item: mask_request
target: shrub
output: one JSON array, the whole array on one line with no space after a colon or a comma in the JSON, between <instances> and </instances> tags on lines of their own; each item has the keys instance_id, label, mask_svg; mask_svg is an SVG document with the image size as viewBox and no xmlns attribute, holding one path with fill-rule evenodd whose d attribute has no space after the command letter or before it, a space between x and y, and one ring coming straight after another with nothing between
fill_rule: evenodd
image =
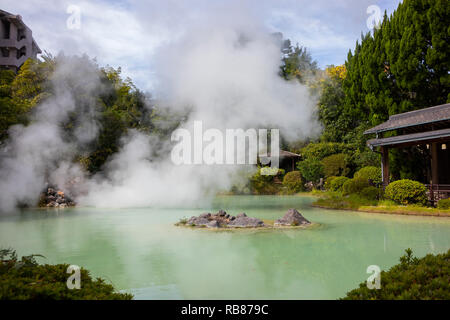
<instances>
[{"instance_id":1,"label":"shrub","mask_svg":"<svg viewBox=\"0 0 450 320\"><path fill-rule=\"evenodd\" d=\"M264 168L258 168L257 172L250 178L250 187L253 193L258 194L277 194L280 190L274 182L274 177L281 177L284 173L284 169L278 169L278 173L275 175L265 175L261 174L261 170L264 170ZM272 168L266 168L270 170Z\"/></svg>"},{"instance_id":2,"label":"shrub","mask_svg":"<svg viewBox=\"0 0 450 320\"><path fill-rule=\"evenodd\" d=\"M362 177L358 177L349 180L344 183L342 187L343 192L345 195L352 194L360 193L363 189L369 186L369 183L367 179Z\"/></svg>"},{"instance_id":3,"label":"shrub","mask_svg":"<svg viewBox=\"0 0 450 320\"><path fill-rule=\"evenodd\" d=\"M381 167L368 166L363 168L362 168L354 174L354 178L362 177L368 180L372 180L373 183L377 184L381 184L382 180L381 173Z\"/></svg>"},{"instance_id":4,"label":"shrub","mask_svg":"<svg viewBox=\"0 0 450 320\"><path fill-rule=\"evenodd\" d=\"M330 176L325 179L324 188L327 190L331 190L331 182L336 178L338 177L335 176Z\"/></svg>"},{"instance_id":5,"label":"shrub","mask_svg":"<svg viewBox=\"0 0 450 320\"><path fill-rule=\"evenodd\" d=\"M311 181L315 182L319 180L323 175L323 167L322 162L316 159L307 159L297 163L297 166L303 178L307 181Z\"/></svg>"},{"instance_id":6,"label":"shrub","mask_svg":"<svg viewBox=\"0 0 450 320\"><path fill-rule=\"evenodd\" d=\"M347 173L347 162L346 155L342 153L337 154L331 155L326 157L322 160L323 170L325 177L336 176L346 175Z\"/></svg>"},{"instance_id":7,"label":"shrub","mask_svg":"<svg viewBox=\"0 0 450 320\"><path fill-rule=\"evenodd\" d=\"M381 288L376 290L368 288L366 282L361 283L358 288L347 293L345 300L431 300L446 300L450 299L450 283L448 280L450 276L450 250L446 253L435 255L429 254L420 259L413 257L411 249L407 249L406 254L400 258L400 263L394 266L388 271L381 271Z\"/></svg>"},{"instance_id":8,"label":"shrub","mask_svg":"<svg viewBox=\"0 0 450 320\"><path fill-rule=\"evenodd\" d=\"M103 279L98 278L94 280L90 276L88 271L82 268L80 270L80 289L68 289L67 284L67 280L70 275L67 271L69 264L45 265L41 265L36 262L35 255L29 256L25 256L18 260L15 251L8 249L0 250L0 300L26 300L30 299L73 300L131 300L133 295L114 292L113 286L105 283Z\"/></svg>"},{"instance_id":9,"label":"shrub","mask_svg":"<svg viewBox=\"0 0 450 320\"><path fill-rule=\"evenodd\" d=\"M283 185L291 192L299 192L303 190L303 185L301 173L298 171L292 171L287 173L284 177L283 181Z\"/></svg>"},{"instance_id":10,"label":"shrub","mask_svg":"<svg viewBox=\"0 0 450 320\"><path fill-rule=\"evenodd\" d=\"M379 189L373 186L370 186L363 188L360 193L361 196L367 199L371 200L375 200L379 198Z\"/></svg>"},{"instance_id":11,"label":"shrub","mask_svg":"<svg viewBox=\"0 0 450 320\"><path fill-rule=\"evenodd\" d=\"M446 198L448 199L442 199L438 201L437 206L440 209L450 209L450 198Z\"/></svg>"},{"instance_id":12,"label":"shrub","mask_svg":"<svg viewBox=\"0 0 450 320\"><path fill-rule=\"evenodd\" d=\"M339 176L341 177L337 177L330 182L330 190L333 191L342 191L343 184L350 180L349 178L344 176Z\"/></svg>"},{"instance_id":13,"label":"shrub","mask_svg":"<svg viewBox=\"0 0 450 320\"><path fill-rule=\"evenodd\" d=\"M394 181L387 186L385 190L385 197L394 201L397 203L405 205L410 204L418 204L425 205L427 202L426 187L422 184L416 181L411 180L407 179L402 180Z\"/></svg>"}]
</instances>

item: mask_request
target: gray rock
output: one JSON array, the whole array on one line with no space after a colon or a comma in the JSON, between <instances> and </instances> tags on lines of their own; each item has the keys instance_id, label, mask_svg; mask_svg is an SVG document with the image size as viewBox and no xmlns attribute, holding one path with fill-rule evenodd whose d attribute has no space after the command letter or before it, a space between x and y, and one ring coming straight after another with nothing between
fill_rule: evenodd
<instances>
[{"instance_id":1,"label":"gray rock","mask_svg":"<svg viewBox=\"0 0 450 320\"><path fill-rule=\"evenodd\" d=\"M193 216L187 221L187 225L204 226L206 226L209 222L209 220L205 218L201 217L197 217Z\"/></svg>"},{"instance_id":2,"label":"gray rock","mask_svg":"<svg viewBox=\"0 0 450 320\"><path fill-rule=\"evenodd\" d=\"M227 213L223 210L219 210L217 214L217 215L221 216L225 216L226 214Z\"/></svg>"},{"instance_id":3,"label":"gray rock","mask_svg":"<svg viewBox=\"0 0 450 320\"><path fill-rule=\"evenodd\" d=\"M312 224L308 220L301 215L296 209L290 208L287 212L281 219L277 219L274 223L274 226L296 226Z\"/></svg>"},{"instance_id":4,"label":"gray rock","mask_svg":"<svg viewBox=\"0 0 450 320\"><path fill-rule=\"evenodd\" d=\"M206 224L206 227L211 228L219 228L220 226L221 225L217 222L219 221L213 220Z\"/></svg>"},{"instance_id":5,"label":"gray rock","mask_svg":"<svg viewBox=\"0 0 450 320\"><path fill-rule=\"evenodd\" d=\"M203 213L198 216L201 218L207 218L211 217L211 213Z\"/></svg>"},{"instance_id":6,"label":"gray rock","mask_svg":"<svg viewBox=\"0 0 450 320\"><path fill-rule=\"evenodd\" d=\"M253 217L241 216L238 215L238 217L232 221L228 222L228 226L235 227L263 227L264 225L263 221L259 219Z\"/></svg>"},{"instance_id":7,"label":"gray rock","mask_svg":"<svg viewBox=\"0 0 450 320\"><path fill-rule=\"evenodd\" d=\"M229 220L232 221L236 219L236 217L234 216L230 216Z\"/></svg>"},{"instance_id":8,"label":"gray rock","mask_svg":"<svg viewBox=\"0 0 450 320\"><path fill-rule=\"evenodd\" d=\"M242 217L246 217L248 216L244 213L240 213L235 217L238 218Z\"/></svg>"}]
</instances>

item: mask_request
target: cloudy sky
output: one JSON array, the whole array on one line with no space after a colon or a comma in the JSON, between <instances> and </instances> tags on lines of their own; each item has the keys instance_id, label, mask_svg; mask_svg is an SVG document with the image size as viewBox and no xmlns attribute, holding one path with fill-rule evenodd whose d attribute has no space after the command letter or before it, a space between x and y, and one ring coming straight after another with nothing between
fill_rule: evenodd
<instances>
[{"instance_id":1,"label":"cloudy sky","mask_svg":"<svg viewBox=\"0 0 450 320\"><path fill-rule=\"evenodd\" d=\"M100 65L121 66L124 74L131 77L138 86L145 90L151 90L154 85L152 58L158 50L180 36L185 28L199 20L207 21L208 17L212 17L209 23L214 24L219 11L223 19L235 19L236 15L242 15L253 21L260 21L269 32L279 31L292 41L308 48L321 68L331 64L342 64L345 60L349 49L353 49L356 41L361 34L369 31L368 25L377 15L377 8L382 14L386 9L389 15L396 7L401 0L215 0L54 0L0 0L0 9L22 16L24 21L33 31L33 35L41 49L56 55L60 50L67 54L87 54L91 57L95 57Z\"/></svg>"}]
</instances>

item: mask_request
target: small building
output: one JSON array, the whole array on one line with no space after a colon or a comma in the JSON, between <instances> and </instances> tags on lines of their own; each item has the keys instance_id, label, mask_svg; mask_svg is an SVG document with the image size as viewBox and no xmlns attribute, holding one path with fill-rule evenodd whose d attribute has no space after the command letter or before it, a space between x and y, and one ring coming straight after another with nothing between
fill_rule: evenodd
<instances>
[{"instance_id":1,"label":"small building","mask_svg":"<svg viewBox=\"0 0 450 320\"><path fill-rule=\"evenodd\" d=\"M0 9L0 67L11 69L17 71L24 62L29 58L37 59L37 55L42 52L33 38L31 29L24 24L20 15L14 15Z\"/></svg>"},{"instance_id":2,"label":"small building","mask_svg":"<svg viewBox=\"0 0 450 320\"><path fill-rule=\"evenodd\" d=\"M429 195L430 199L433 203L442 198L446 198L450 196L450 104L436 106L390 116L389 120L364 132L364 134L375 134L377 138L366 141L369 148L374 151L378 148L381 155L381 162L383 186L389 185L389 149L394 148L405 148L413 146L421 146L426 156L429 160L429 169L430 174L424 178L429 189ZM396 135L386 137L382 136L387 132L391 132L395 130Z\"/></svg>"},{"instance_id":3,"label":"small building","mask_svg":"<svg viewBox=\"0 0 450 320\"><path fill-rule=\"evenodd\" d=\"M279 150L279 163L278 168L283 169L285 173L296 170L296 162L297 162L301 160L301 155L287 151L283 150ZM258 161L260 164L260 160L265 160L263 165L270 166L270 160L266 160L266 159L271 157L270 151L266 157L260 157L259 161ZM265 162L268 161L267 163Z\"/></svg>"}]
</instances>

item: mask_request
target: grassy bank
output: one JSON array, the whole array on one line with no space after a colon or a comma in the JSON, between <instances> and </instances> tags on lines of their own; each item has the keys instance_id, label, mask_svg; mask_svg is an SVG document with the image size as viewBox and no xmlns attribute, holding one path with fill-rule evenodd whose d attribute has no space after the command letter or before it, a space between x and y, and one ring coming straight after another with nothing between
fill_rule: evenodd
<instances>
[{"instance_id":1,"label":"grassy bank","mask_svg":"<svg viewBox=\"0 0 450 320\"><path fill-rule=\"evenodd\" d=\"M366 199L356 194L345 196L337 192L322 192L321 195L312 205L316 207L331 209L350 210L368 212L389 214L412 215L429 216L450 217L450 209L440 209L416 205L399 205L391 201L383 200L372 200Z\"/></svg>"}]
</instances>

